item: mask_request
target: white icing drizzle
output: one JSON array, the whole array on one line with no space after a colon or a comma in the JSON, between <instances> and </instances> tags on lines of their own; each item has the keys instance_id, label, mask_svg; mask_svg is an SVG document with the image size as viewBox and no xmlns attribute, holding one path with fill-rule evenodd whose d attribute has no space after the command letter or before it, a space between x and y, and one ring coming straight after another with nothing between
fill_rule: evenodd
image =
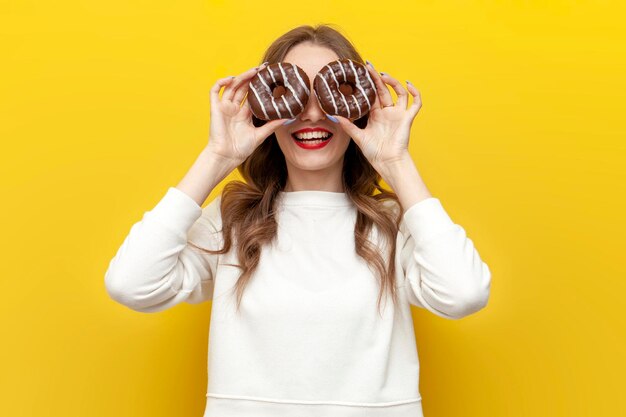
<instances>
[{"instance_id":1,"label":"white icing drizzle","mask_svg":"<svg viewBox=\"0 0 626 417\"><path fill-rule=\"evenodd\" d=\"M360 118L362 113L360 105L353 93L351 96L354 100L356 104L357 109L359 113L359 118ZM354 73L357 84L359 83L358 76L355 69L354 68L351 61L350 60L351 69ZM343 65L344 61L340 61L340 65L342 69L343 72L344 70ZM348 118L350 118L350 114L349 112Z\"/></svg>"},{"instance_id":2,"label":"white icing drizzle","mask_svg":"<svg viewBox=\"0 0 626 417\"><path fill-rule=\"evenodd\" d=\"M267 85L267 89L271 98L270 101L276 113L279 118L282 118L282 115L276 103L275 98L271 93L271 89ZM267 67L269 73L272 79L272 83L276 83L276 80L272 71L271 68Z\"/></svg>"},{"instance_id":3,"label":"white icing drizzle","mask_svg":"<svg viewBox=\"0 0 626 417\"><path fill-rule=\"evenodd\" d=\"M277 101L281 99L291 118L295 117L294 113L290 106L294 104L288 94L281 95L278 99L273 97L272 90L264 78L264 74L258 77L258 81L261 83L262 87L255 82L249 85L260 106L266 120L269 120L268 109L265 104L270 103L274 109L276 114L280 118L284 118ZM297 85L289 82L287 72L291 69L297 79L299 84L306 93L307 97L310 96L310 90L304 81L295 64L289 63L290 66L284 68L282 64L278 63L283 83L286 88L290 91L292 96L303 111L305 106L302 101L298 96L296 89ZM274 85L278 83L276 77L271 68L267 67L267 71Z\"/></svg>"},{"instance_id":4,"label":"white icing drizzle","mask_svg":"<svg viewBox=\"0 0 626 417\"><path fill-rule=\"evenodd\" d=\"M369 73L369 71L366 71L365 73L368 80L370 84L371 88L375 89L375 85Z\"/></svg>"},{"instance_id":5,"label":"white icing drizzle","mask_svg":"<svg viewBox=\"0 0 626 417\"><path fill-rule=\"evenodd\" d=\"M339 85L339 82L335 74L331 69L330 73L333 78L334 81L337 86L337 92L339 96L343 101L346 109L347 109L348 113L348 119L350 116L350 109L345 97L338 89ZM339 110L335 109L335 113L337 114Z\"/></svg>"},{"instance_id":6,"label":"white icing drizzle","mask_svg":"<svg viewBox=\"0 0 626 417\"><path fill-rule=\"evenodd\" d=\"M285 86L289 89L293 97L295 97L299 104L299 101L296 96L295 91L289 82L285 71L283 68L281 63L278 63L284 82ZM294 115L285 97L285 93L281 97L290 114L290 118L294 118Z\"/></svg>"},{"instance_id":7,"label":"white icing drizzle","mask_svg":"<svg viewBox=\"0 0 626 417\"><path fill-rule=\"evenodd\" d=\"M275 97L272 96L271 101L271 103L277 114L278 118L283 118L283 117L276 103L276 101Z\"/></svg>"},{"instance_id":8,"label":"white icing drizzle","mask_svg":"<svg viewBox=\"0 0 626 417\"><path fill-rule=\"evenodd\" d=\"M310 92L309 87L304 81L301 77L294 64L292 64L295 73L301 85L304 89L306 92L307 96L310 96ZM304 105L303 108L304 110Z\"/></svg>"},{"instance_id":9,"label":"white icing drizzle","mask_svg":"<svg viewBox=\"0 0 626 417\"><path fill-rule=\"evenodd\" d=\"M269 119L268 115L259 95L256 89L252 83L250 86L257 100L260 105L266 120ZM265 84L262 80L262 79L260 80ZM261 78L263 78L262 77L258 77Z\"/></svg>"},{"instance_id":10,"label":"white icing drizzle","mask_svg":"<svg viewBox=\"0 0 626 417\"><path fill-rule=\"evenodd\" d=\"M281 113L276 103L275 97L271 94L271 89L266 84L268 90L270 94L271 99L270 101L278 117L279 118L283 118ZM276 80L272 71L270 67L266 67L271 77L274 84L276 83Z\"/></svg>"},{"instance_id":11,"label":"white icing drizzle","mask_svg":"<svg viewBox=\"0 0 626 417\"><path fill-rule=\"evenodd\" d=\"M291 118L294 118L293 112L292 112L288 103L286 99L285 100L285 95L283 95L281 96L282 100L287 108L288 112L289 111Z\"/></svg>"},{"instance_id":12,"label":"white icing drizzle","mask_svg":"<svg viewBox=\"0 0 626 417\"><path fill-rule=\"evenodd\" d=\"M329 86L327 81L325 77L322 76L321 78L324 83L325 86L328 91L329 95L331 98L334 109L335 114L339 113L338 112L337 104L336 104L332 91ZM324 66L328 68L329 68L331 74L333 73L332 70L329 65Z\"/></svg>"},{"instance_id":13,"label":"white icing drizzle","mask_svg":"<svg viewBox=\"0 0 626 417\"><path fill-rule=\"evenodd\" d=\"M347 74L353 73L355 77L356 87L361 93L365 99L369 110L373 106L369 98L366 93L364 86L374 88L375 84L367 70L364 75L360 75L352 60L348 59L338 60L339 69L342 73L344 82L348 82ZM337 78L337 72L328 64L324 67L328 70L328 74L320 77L330 97L334 110L335 114L339 114L338 104L335 96L328 82L330 76L338 87L335 91L342 100L347 110L348 118L351 118L351 108L344 94L339 89L340 82ZM278 63L284 85L291 93L294 99L303 110L305 106L296 93L295 85L289 82L287 74L288 69L284 68L281 63ZM260 76L259 81L264 86L264 91L271 99L269 100L279 118L283 118L275 97L273 97L271 89L262 76ZM304 81L296 66L290 62L290 66L301 87L305 90L308 97L311 93L309 87ZM270 119L267 109L262 100L258 90L252 83L250 87L263 112L266 119ZM285 94L280 97L291 118L295 118L294 113ZM350 95L356 105L358 112L358 118L361 118L363 113L361 104L354 93ZM267 70L274 84L277 84L276 78L271 69L267 66ZM344 63L350 63L350 68L344 68ZM362 80L364 76L368 80Z\"/></svg>"},{"instance_id":14,"label":"white icing drizzle","mask_svg":"<svg viewBox=\"0 0 626 417\"><path fill-rule=\"evenodd\" d=\"M264 87L264 97L267 97L268 93L267 93L270 89L269 87L262 76L259 77L259 78ZM261 104L262 108L267 120L269 120L269 116L268 115L267 110L263 104L264 103L260 101L260 106Z\"/></svg>"},{"instance_id":15,"label":"white icing drizzle","mask_svg":"<svg viewBox=\"0 0 626 417\"><path fill-rule=\"evenodd\" d=\"M352 61L350 61L350 64L353 69L355 73L357 83L357 87L361 92L365 98L367 103L367 108L371 110L371 104L361 84L360 77ZM361 113L360 104L359 107L359 118L361 117Z\"/></svg>"},{"instance_id":16,"label":"white icing drizzle","mask_svg":"<svg viewBox=\"0 0 626 417\"><path fill-rule=\"evenodd\" d=\"M362 113L361 110L360 105L355 95L353 93L351 96L354 100L356 104L357 108L359 112L359 114L358 118L360 118Z\"/></svg>"},{"instance_id":17,"label":"white icing drizzle","mask_svg":"<svg viewBox=\"0 0 626 417\"><path fill-rule=\"evenodd\" d=\"M276 83L276 80L272 71L270 67L268 65L267 69L272 79L273 83Z\"/></svg>"},{"instance_id":18,"label":"white icing drizzle","mask_svg":"<svg viewBox=\"0 0 626 417\"><path fill-rule=\"evenodd\" d=\"M344 66L340 64L340 69L341 69L343 74L344 82L347 82L347 76L345 71L343 67Z\"/></svg>"},{"instance_id":19,"label":"white icing drizzle","mask_svg":"<svg viewBox=\"0 0 626 417\"><path fill-rule=\"evenodd\" d=\"M294 73L299 80L301 85L302 85L307 93L307 97L310 93L309 92L308 86L305 86L305 84L297 70L297 67L292 62L291 67ZM302 110L303 112L304 110L304 106L303 104L298 97L294 88L288 83L287 78L285 75L285 82L289 87L292 92L293 96L299 105Z\"/></svg>"}]
</instances>

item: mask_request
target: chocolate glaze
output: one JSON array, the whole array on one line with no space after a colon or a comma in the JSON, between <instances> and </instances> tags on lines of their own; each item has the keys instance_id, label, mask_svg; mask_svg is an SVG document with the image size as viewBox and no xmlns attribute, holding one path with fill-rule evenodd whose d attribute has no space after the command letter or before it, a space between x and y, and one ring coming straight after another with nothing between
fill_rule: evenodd
<instances>
[{"instance_id":1,"label":"chocolate glaze","mask_svg":"<svg viewBox=\"0 0 626 417\"><path fill-rule=\"evenodd\" d=\"M268 121L285 118L295 118L304 110L310 95L310 81L306 73L303 69L292 63L282 62L268 65L257 73L250 82L247 99L248 104L254 116L259 119Z\"/></svg>"},{"instance_id":2,"label":"chocolate glaze","mask_svg":"<svg viewBox=\"0 0 626 417\"><path fill-rule=\"evenodd\" d=\"M352 120L359 119L370 111L376 98L377 90L366 66L358 62L346 58L327 63L314 78L314 89L320 106L326 114L339 115Z\"/></svg>"}]
</instances>

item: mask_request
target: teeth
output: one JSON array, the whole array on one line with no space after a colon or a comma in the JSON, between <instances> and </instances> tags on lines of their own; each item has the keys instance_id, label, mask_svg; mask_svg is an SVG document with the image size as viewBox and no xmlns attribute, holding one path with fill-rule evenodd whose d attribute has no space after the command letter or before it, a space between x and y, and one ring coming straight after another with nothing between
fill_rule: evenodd
<instances>
[{"instance_id":1,"label":"teeth","mask_svg":"<svg viewBox=\"0 0 626 417\"><path fill-rule=\"evenodd\" d=\"M323 138L327 138L331 135L327 132L323 132L319 131L317 132L298 133L294 135L297 139L302 140L319 139Z\"/></svg>"},{"instance_id":2,"label":"teeth","mask_svg":"<svg viewBox=\"0 0 626 417\"><path fill-rule=\"evenodd\" d=\"M312 145L319 144L325 141L326 140L309 140L305 141L308 145Z\"/></svg>"}]
</instances>

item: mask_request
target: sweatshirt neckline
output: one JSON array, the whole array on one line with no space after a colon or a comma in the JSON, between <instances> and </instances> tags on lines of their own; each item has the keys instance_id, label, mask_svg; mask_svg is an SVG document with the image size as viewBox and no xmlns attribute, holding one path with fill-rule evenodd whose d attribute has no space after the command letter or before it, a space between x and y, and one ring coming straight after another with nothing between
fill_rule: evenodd
<instances>
[{"instance_id":1,"label":"sweatshirt neckline","mask_svg":"<svg viewBox=\"0 0 626 417\"><path fill-rule=\"evenodd\" d=\"M279 191L278 196L281 200L282 204L290 206L296 206L309 205L320 206L337 207L350 206L353 204L346 192L336 192L316 190L303 190L299 191L291 191L287 192L283 191Z\"/></svg>"}]
</instances>

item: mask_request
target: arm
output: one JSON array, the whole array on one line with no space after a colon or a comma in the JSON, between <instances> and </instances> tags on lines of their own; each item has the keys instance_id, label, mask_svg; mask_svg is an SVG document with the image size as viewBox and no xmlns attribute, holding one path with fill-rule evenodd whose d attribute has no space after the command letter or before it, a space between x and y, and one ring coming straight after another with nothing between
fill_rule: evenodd
<instances>
[{"instance_id":1,"label":"arm","mask_svg":"<svg viewBox=\"0 0 626 417\"><path fill-rule=\"evenodd\" d=\"M204 211L188 196L176 188L170 187L165 195L151 211L146 212L141 220L132 226L128 235L110 263L105 275L105 284L107 291L112 299L134 310L142 312L155 312L162 311L182 302L199 303L212 298L215 274L219 255L205 254L188 245L188 240L201 247L216 249L220 240L216 232L215 223L209 218L209 213L219 210L219 198L215 199Z\"/></svg>"},{"instance_id":2,"label":"arm","mask_svg":"<svg viewBox=\"0 0 626 417\"><path fill-rule=\"evenodd\" d=\"M413 162L409 156L385 172L386 181L394 190L405 208L397 240L397 256L405 278L410 303L428 310L441 317L452 319L462 318L479 310L486 306L490 294L491 274L489 268L481 259L471 240L461 226L453 222L443 207L439 199L432 197L421 179Z\"/></svg>"},{"instance_id":3,"label":"arm","mask_svg":"<svg viewBox=\"0 0 626 417\"><path fill-rule=\"evenodd\" d=\"M221 222L219 214L219 196L203 210L199 205L212 189L230 171L211 159L203 152L178 187L170 187L165 195L151 211L146 212L141 220L132 226L129 233L111 261L105 275L105 287L112 299L134 310L144 312L155 312L164 310L181 302L198 303L212 298L218 255L206 254L189 245L189 241L201 247L214 250L221 248Z\"/></svg>"}]
</instances>

